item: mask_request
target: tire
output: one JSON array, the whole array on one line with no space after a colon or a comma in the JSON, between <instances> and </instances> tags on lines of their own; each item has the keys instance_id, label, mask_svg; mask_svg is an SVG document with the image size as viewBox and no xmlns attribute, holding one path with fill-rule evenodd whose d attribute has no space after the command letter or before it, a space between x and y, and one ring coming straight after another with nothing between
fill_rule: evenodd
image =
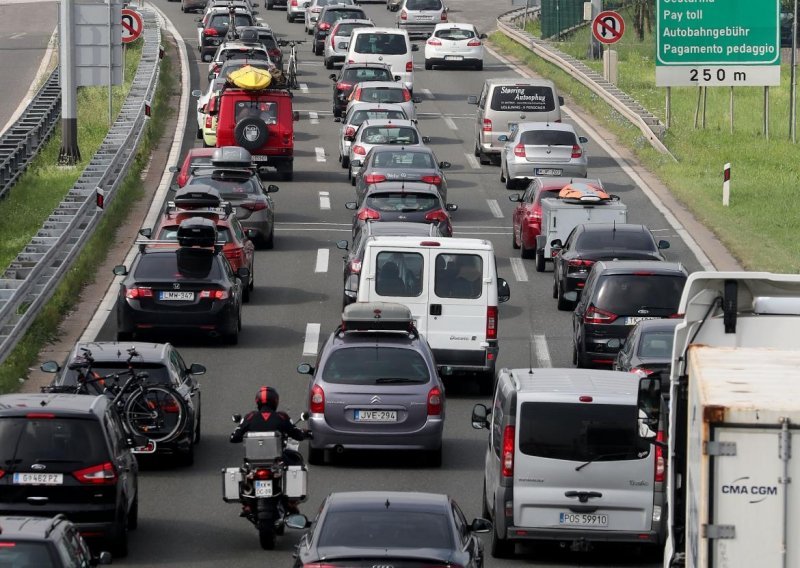
<instances>
[{"instance_id":1,"label":"tire","mask_svg":"<svg viewBox=\"0 0 800 568\"><path fill-rule=\"evenodd\" d=\"M237 144L246 149L252 151L262 147L267 141L269 133L265 123L261 120L253 117L249 117L241 120L237 123L234 129L234 138ZM252 139L248 139L244 133L251 133L256 131L256 137Z\"/></svg>"},{"instance_id":2,"label":"tire","mask_svg":"<svg viewBox=\"0 0 800 568\"><path fill-rule=\"evenodd\" d=\"M270 250L274 248L274 228L273 228L268 237L263 240L263 248L266 249L270 249Z\"/></svg>"},{"instance_id":3,"label":"tire","mask_svg":"<svg viewBox=\"0 0 800 568\"><path fill-rule=\"evenodd\" d=\"M425 451L424 456L425 463L429 467L441 467L442 463L442 459L443 449L441 445L438 449L434 450Z\"/></svg>"},{"instance_id":4,"label":"tire","mask_svg":"<svg viewBox=\"0 0 800 568\"><path fill-rule=\"evenodd\" d=\"M351 180L351 184L354 188L356 185L356 181L354 177L352 177Z\"/></svg>"},{"instance_id":5,"label":"tire","mask_svg":"<svg viewBox=\"0 0 800 568\"><path fill-rule=\"evenodd\" d=\"M314 45L314 54L318 56L324 55L323 54L323 47L318 47L316 43Z\"/></svg>"},{"instance_id":6,"label":"tire","mask_svg":"<svg viewBox=\"0 0 800 568\"><path fill-rule=\"evenodd\" d=\"M477 140L476 140L474 148L473 153L475 157L480 157L481 152L480 151Z\"/></svg>"},{"instance_id":7,"label":"tire","mask_svg":"<svg viewBox=\"0 0 800 568\"><path fill-rule=\"evenodd\" d=\"M314 448L309 447L308 456L308 460L309 464L314 465L325 465L325 460L324 449L320 449Z\"/></svg>"},{"instance_id":8,"label":"tire","mask_svg":"<svg viewBox=\"0 0 800 568\"><path fill-rule=\"evenodd\" d=\"M269 10L273 10L273 3L269 2L266 2L266 9Z\"/></svg>"},{"instance_id":9,"label":"tire","mask_svg":"<svg viewBox=\"0 0 800 568\"><path fill-rule=\"evenodd\" d=\"M150 385L144 390L135 392L126 400L123 412L123 419L131 432L145 436L157 442L170 441L183 431L188 415L186 403L180 395L173 389L162 385ZM166 415L176 415L173 419L167 420ZM171 410L166 412L162 411L166 406Z\"/></svg>"},{"instance_id":10,"label":"tire","mask_svg":"<svg viewBox=\"0 0 800 568\"><path fill-rule=\"evenodd\" d=\"M249 285L245 286L244 285L243 294L243 298L242 298L244 303L249 303L250 299L250 290L251 290Z\"/></svg>"},{"instance_id":11,"label":"tire","mask_svg":"<svg viewBox=\"0 0 800 568\"><path fill-rule=\"evenodd\" d=\"M537 249L535 253L535 268L537 272L545 272L545 262L544 253L541 249Z\"/></svg>"},{"instance_id":12,"label":"tire","mask_svg":"<svg viewBox=\"0 0 800 568\"><path fill-rule=\"evenodd\" d=\"M116 334L116 338L117 342L128 341L134 340L133 339L133 333L131 332L118 331Z\"/></svg>"},{"instance_id":13,"label":"tire","mask_svg":"<svg viewBox=\"0 0 800 568\"><path fill-rule=\"evenodd\" d=\"M583 354L577 344L574 347L573 361L577 368L587 368L585 354Z\"/></svg>"},{"instance_id":14,"label":"tire","mask_svg":"<svg viewBox=\"0 0 800 568\"><path fill-rule=\"evenodd\" d=\"M223 336L225 344L230 345L237 345L239 341L239 332L241 328L241 311L237 318L237 322L234 331Z\"/></svg>"},{"instance_id":15,"label":"tire","mask_svg":"<svg viewBox=\"0 0 800 568\"><path fill-rule=\"evenodd\" d=\"M424 64L424 68L427 70L431 70L433 69L433 65L426 59Z\"/></svg>"},{"instance_id":16,"label":"tire","mask_svg":"<svg viewBox=\"0 0 800 568\"><path fill-rule=\"evenodd\" d=\"M509 190L514 189L516 186L516 181L513 179L508 175L506 175L504 180L505 184L505 188Z\"/></svg>"},{"instance_id":17,"label":"tire","mask_svg":"<svg viewBox=\"0 0 800 568\"><path fill-rule=\"evenodd\" d=\"M502 168L502 163L501 161L500 174L500 182L502 183L506 183L507 179L504 173L503 166Z\"/></svg>"},{"instance_id":18,"label":"tire","mask_svg":"<svg viewBox=\"0 0 800 568\"><path fill-rule=\"evenodd\" d=\"M557 299L557 309L561 311L567 311L575 309L575 303L569 300L565 299L560 286L555 288L555 296Z\"/></svg>"},{"instance_id":19,"label":"tire","mask_svg":"<svg viewBox=\"0 0 800 568\"><path fill-rule=\"evenodd\" d=\"M275 548L276 538L274 527L271 522L261 523L259 530L259 542L263 550L272 550Z\"/></svg>"},{"instance_id":20,"label":"tire","mask_svg":"<svg viewBox=\"0 0 800 568\"><path fill-rule=\"evenodd\" d=\"M484 477L483 486L483 490L481 499L482 503L482 518L486 519L488 520L492 518L488 507L486 501L486 481Z\"/></svg>"},{"instance_id":21,"label":"tire","mask_svg":"<svg viewBox=\"0 0 800 568\"><path fill-rule=\"evenodd\" d=\"M513 557L515 552L515 543L505 538L501 538L498 536L495 528L492 532L491 549L491 555L495 558L505 559Z\"/></svg>"},{"instance_id":22,"label":"tire","mask_svg":"<svg viewBox=\"0 0 800 568\"><path fill-rule=\"evenodd\" d=\"M326 58L324 61L325 68L330 70L334 68L334 65L332 60Z\"/></svg>"},{"instance_id":23,"label":"tire","mask_svg":"<svg viewBox=\"0 0 800 568\"><path fill-rule=\"evenodd\" d=\"M349 166L350 161L349 156L342 156L341 159L341 166L346 169L350 167Z\"/></svg>"},{"instance_id":24,"label":"tire","mask_svg":"<svg viewBox=\"0 0 800 568\"><path fill-rule=\"evenodd\" d=\"M487 165L491 163L491 158L484 153L479 147L478 150L478 155L479 163L482 165Z\"/></svg>"},{"instance_id":25,"label":"tire","mask_svg":"<svg viewBox=\"0 0 800 568\"><path fill-rule=\"evenodd\" d=\"M178 454L178 461L181 466L185 467L189 467L194 464L195 448L194 441L191 442L188 451L182 452Z\"/></svg>"},{"instance_id":26,"label":"tire","mask_svg":"<svg viewBox=\"0 0 800 568\"><path fill-rule=\"evenodd\" d=\"M287 9L287 11L286 18L287 22L292 23L294 22L294 19L288 11Z\"/></svg>"},{"instance_id":27,"label":"tire","mask_svg":"<svg viewBox=\"0 0 800 568\"><path fill-rule=\"evenodd\" d=\"M109 544L114 558L123 558L128 556L129 550L128 529L129 531L128 518L128 514L123 512L117 516L119 516L115 528L114 535Z\"/></svg>"},{"instance_id":28,"label":"tire","mask_svg":"<svg viewBox=\"0 0 800 568\"><path fill-rule=\"evenodd\" d=\"M526 247L522 238L520 240L520 250L521 258L525 259L529 259L534 258L535 254L533 250Z\"/></svg>"},{"instance_id":29,"label":"tire","mask_svg":"<svg viewBox=\"0 0 800 568\"><path fill-rule=\"evenodd\" d=\"M201 420L201 413L198 413L197 422L194 433L193 440L193 444L198 445L201 441L202 437Z\"/></svg>"},{"instance_id":30,"label":"tire","mask_svg":"<svg viewBox=\"0 0 800 568\"><path fill-rule=\"evenodd\" d=\"M559 297L559 293L557 280L555 276L557 269L557 268L554 264L554 275L552 291L552 296L553 298L557 298Z\"/></svg>"},{"instance_id":31,"label":"tire","mask_svg":"<svg viewBox=\"0 0 800 568\"><path fill-rule=\"evenodd\" d=\"M196 135L198 140L202 140L203 138L203 131L200 127L199 129L198 127Z\"/></svg>"},{"instance_id":32,"label":"tire","mask_svg":"<svg viewBox=\"0 0 800 568\"><path fill-rule=\"evenodd\" d=\"M516 237L516 233L513 229L513 224L512 226L512 248L516 250L520 248L520 246L517 241Z\"/></svg>"},{"instance_id":33,"label":"tire","mask_svg":"<svg viewBox=\"0 0 800 568\"><path fill-rule=\"evenodd\" d=\"M481 61L475 65L475 70L480 71L484 70L483 69L483 61Z\"/></svg>"},{"instance_id":34,"label":"tire","mask_svg":"<svg viewBox=\"0 0 800 568\"><path fill-rule=\"evenodd\" d=\"M127 523L129 531L138 529L138 492L132 504L130 509L128 512L128 516Z\"/></svg>"}]
</instances>

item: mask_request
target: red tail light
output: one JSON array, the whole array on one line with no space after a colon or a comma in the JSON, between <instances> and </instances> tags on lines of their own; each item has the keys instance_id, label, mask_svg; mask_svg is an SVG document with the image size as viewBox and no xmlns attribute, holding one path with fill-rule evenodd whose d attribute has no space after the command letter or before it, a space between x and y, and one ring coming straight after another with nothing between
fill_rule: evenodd
<instances>
[{"instance_id":1,"label":"red tail light","mask_svg":"<svg viewBox=\"0 0 800 568\"><path fill-rule=\"evenodd\" d=\"M117 482L117 475L113 465L110 461L101 464L78 470L73 472L73 476L81 483L99 485L111 485Z\"/></svg>"},{"instance_id":2,"label":"red tail light","mask_svg":"<svg viewBox=\"0 0 800 568\"><path fill-rule=\"evenodd\" d=\"M486 132L491 132L493 128L492 127L492 121L489 119L484 118L483 121L483 131Z\"/></svg>"},{"instance_id":3,"label":"red tail light","mask_svg":"<svg viewBox=\"0 0 800 568\"><path fill-rule=\"evenodd\" d=\"M336 87L338 91L339 90L347 90L351 89L353 85L348 83L337 83Z\"/></svg>"},{"instance_id":4,"label":"red tail light","mask_svg":"<svg viewBox=\"0 0 800 568\"><path fill-rule=\"evenodd\" d=\"M526 155L525 147L523 144L519 144L514 147L514 155L518 157L525 157Z\"/></svg>"},{"instance_id":5,"label":"red tail light","mask_svg":"<svg viewBox=\"0 0 800 568\"><path fill-rule=\"evenodd\" d=\"M360 145L354 145L352 149L353 153L359 155L366 155L366 152L364 147Z\"/></svg>"},{"instance_id":6,"label":"red tail light","mask_svg":"<svg viewBox=\"0 0 800 568\"><path fill-rule=\"evenodd\" d=\"M441 416L443 404L442 399L442 391L437 387L432 387L428 394L427 401L427 416Z\"/></svg>"},{"instance_id":7,"label":"red tail light","mask_svg":"<svg viewBox=\"0 0 800 568\"><path fill-rule=\"evenodd\" d=\"M225 290L204 290L200 292L199 298L203 299L222 300L229 298L229 293Z\"/></svg>"},{"instance_id":8,"label":"red tail light","mask_svg":"<svg viewBox=\"0 0 800 568\"><path fill-rule=\"evenodd\" d=\"M331 27L331 25L330 24L326 22L323 22L318 25L320 31L325 31L330 29Z\"/></svg>"},{"instance_id":9,"label":"red tail light","mask_svg":"<svg viewBox=\"0 0 800 568\"><path fill-rule=\"evenodd\" d=\"M238 206L242 208L253 212L263 210L267 208L266 202L257 201L259 202L247 202Z\"/></svg>"},{"instance_id":10,"label":"red tail light","mask_svg":"<svg viewBox=\"0 0 800 568\"><path fill-rule=\"evenodd\" d=\"M362 90L361 87L355 87L354 91L351 93L350 98L357 101L360 100L360 95Z\"/></svg>"},{"instance_id":11,"label":"red tail light","mask_svg":"<svg viewBox=\"0 0 800 568\"><path fill-rule=\"evenodd\" d=\"M442 184L442 180L441 176L437 175L427 175L420 178L423 183L427 183L438 186Z\"/></svg>"},{"instance_id":12,"label":"red tail light","mask_svg":"<svg viewBox=\"0 0 800 568\"><path fill-rule=\"evenodd\" d=\"M128 288L125 295L127 299L153 298L153 292L151 288L141 287Z\"/></svg>"},{"instance_id":13,"label":"red tail light","mask_svg":"<svg viewBox=\"0 0 800 568\"><path fill-rule=\"evenodd\" d=\"M441 41L435 38L429 38L426 43L429 45L434 46L440 46L442 45Z\"/></svg>"},{"instance_id":14,"label":"red tail light","mask_svg":"<svg viewBox=\"0 0 800 568\"><path fill-rule=\"evenodd\" d=\"M536 220L541 221L542 217L542 213L541 206L536 206L533 210L530 215L533 220Z\"/></svg>"},{"instance_id":15,"label":"red tail light","mask_svg":"<svg viewBox=\"0 0 800 568\"><path fill-rule=\"evenodd\" d=\"M403 89L403 101L406 102L411 101L412 97L411 98L411 94L407 89Z\"/></svg>"},{"instance_id":16,"label":"red tail light","mask_svg":"<svg viewBox=\"0 0 800 568\"><path fill-rule=\"evenodd\" d=\"M579 158L582 156L583 150L581 146L576 144L572 146L572 151L571 158Z\"/></svg>"},{"instance_id":17,"label":"red tail light","mask_svg":"<svg viewBox=\"0 0 800 568\"><path fill-rule=\"evenodd\" d=\"M477 47L482 45L482 43L481 41L477 39L470 40L467 44L468 47Z\"/></svg>"},{"instance_id":18,"label":"red tail light","mask_svg":"<svg viewBox=\"0 0 800 568\"><path fill-rule=\"evenodd\" d=\"M205 36L217 36L219 35L216 29L212 28L206 28L203 32L204 37Z\"/></svg>"},{"instance_id":19,"label":"red tail light","mask_svg":"<svg viewBox=\"0 0 800 568\"><path fill-rule=\"evenodd\" d=\"M637 374L641 376L646 376L650 375L654 373L654 371L650 369L646 369L637 367L634 367L630 369L631 374L632 373Z\"/></svg>"},{"instance_id":20,"label":"red tail light","mask_svg":"<svg viewBox=\"0 0 800 568\"><path fill-rule=\"evenodd\" d=\"M272 474L271 470L267 469L257 469L255 472L254 476L255 478L260 480L264 480L272 478Z\"/></svg>"},{"instance_id":21,"label":"red tail light","mask_svg":"<svg viewBox=\"0 0 800 568\"><path fill-rule=\"evenodd\" d=\"M241 266L244 260L244 251L241 249L232 249L225 251L225 255L228 260L232 266L237 267Z\"/></svg>"},{"instance_id":22,"label":"red tail light","mask_svg":"<svg viewBox=\"0 0 800 568\"><path fill-rule=\"evenodd\" d=\"M369 174L364 177L364 183L369 184L380 183L386 181L386 176L381 174Z\"/></svg>"},{"instance_id":23,"label":"red tail light","mask_svg":"<svg viewBox=\"0 0 800 568\"><path fill-rule=\"evenodd\" d=\"M362 261L358 259L353 259L350 263L350 272L354 274L360 274L361 267L362 265Z\"/></svg>"},{"instance_id":24,"label":"red tail light","mask_svg":"<svg viewBox=\"0 0 800 568\"><path fill-rule=\"evenodd\" d=\"M609 324L615 321L618 317L617 315L607 311L599 309L591 305L584 316L583 321L588 324Z\"/></svg>"},{"instance_id":25,"label":"red tail light","mask_svg":"<svg viewBox=\"0 0 800 568\"><path fill-rule=\"evenodd\" d=\"M400 14L400 19L403 20L407 20L408 16L408 13L405 11L407 10L402 10Z\"/></svg>"},{"instance_id":26,"label":"red tail light","mask_svg":"<svg viewBox=\"0 0 800 568\"><path fill-rule=\"evenodd\" d=\"M0 548L12 548L16 546L16 543L12 542L6 542L0 542Z\"/></svg>"},{"instance_id":27,"label":"red tail light","mask_svg":"<svg viewBox=\"0 0 800 568\"><path fill-rule=\"evenodd\" d=\"M487 306L486 333L486 339L497 339L498 323L498 310L497 306Z\"/></svg>"},{"instance_id":28,"label":"red tail light","mask_svg":"<svg viewBox=\"0 0 800 568\"><path fill-rule=\"evenodd\" d=\"M578 267L589 268L596 262L592 260L587 260L575 259L569 261L568 264L571 267Z\"/></svg>"},{"instance_id":29,"label":"red tail light","mask_svg":"<svg viewBox=\"0 0 800 568\"><path fill-rule=\"evenodd\" d=\"M335 49L335 42L336 34L335 30L331 32L330 37L330 44L332 49Z\"/></svg>"},{"instance_id":30,"label":"red tail light","mask_svg":"<svg viewBox=\"0 0 800 568\"><path fill-rule=\"evenodd\" d=\"M514 458L515 428L514 426L509 425L504 428L502 443L502 458L501 462L502 466L502 475L506 477L512 477L513 475Z\"/></svg>"},{"instance_id":31,"label":"red tail light","mask_svg":"<svg viewBox=\"0 0 800 568\"><path fill-rule=\"evenodd\" d=\"M291 0L290 5L293 7L297 7L298 5L298 0Z\"/></svg>"},{"instance_id":32,"label":"red tail light","mask_svg":"<svg viewBox=\"0 0 800 568\"><path fill-rule=\"evenodd\" d=\"M356 130L354 127L350 126L345 129L344 136L354 136L356 131Z\"/></svg>"},{"instance_id":33,"label":"red tail light","mask_svg":"<svg viewBox=\"0 0 800 568\"><path fill-rule=\"evenodd\" d=\"M426 221L446 223L449 219L448 214L442 209L438 209L433 211L428 212L425 216Z\"/></svg>"},{"instance_id":34,"label":"red tail light","mask_svg":"<svg viewBox=\"0 0 800 568\"><path fill-rule=\"evenodd\" d=\"M309 409L312 414L320 414L324 413L325 407L325 397L323 389L318 385L314 385L311 390L310 399Z\"/></svg>"},{"instance_id":35,"label":"red tail light","mask_svg":"<svg viewBox=\"0 0 800 568\"><path fill-rule=\"evenodd\" d=\"M664 458L664 453L663 449L660 445L656 445L655 448L655 482L663 482L665 477L666 467L666 462ZM663 443L665 437L663 431L659 430L656 437L656 441Z\"/></svg>"},{"instance_id":36,"label":"red tail light","mask_svg":"<svg viewBox=\"0 0 800 568\"><path fill-rule=\"evenodd\" d=\"M282 55L281 50L277 49L273 49L268 51L268 54L273 58L278 58Z\"/></svg>"},{"instance_id":37,"label":"red tail light","mask_svg":"<svg viewBox=\"0 0 800 568\"><path fill-rule=\"evenodd\" d=\"M32 419L53 419L55 418L55 414L51 413L27 413L25 418Z\"/></svg>"},{"instance_id":38,"label":"red tail light","mask_svg":"<svg viewBox=\"0 0 800 568\"><path fill-rule=\"evenodd\" d=\"M213 126L213 117L209 114L207 114L205 120L205 128L210 130Z\"/></svg>"},{"instance_id":39,"label":"red tail light","mask_svg":"<svg viewBox=\"0 0 800 568\"><path fill-rule=\"evenodd\" d=\"M0 469L0 478L2 478L5 474L6 473L5 470Z\"/></svg>"},{"instance_id":40,"label":"red tail light","mask_svg":"<svg viewBox=\"0 0 800 568\"><path fill-rule=\"evenodd\" d=\"M406 72L413 72L413 61L408 61L406 64Z\"/></svg>"},{"instance_id":41,"label":"red tail light","mask_svg":"<svg viewBox=\"0 0 800 568\"><path fill-rule=\"evenodd\" d=\"M357 218L362 221L373 219L377 220L381 218L381 216L379 212L370 208L364 208L358 213Z\"/></svg>"},{"instance_id":42,"label":"red tail light","mask_svg":"<svg viewBox=\"0 0 800 568\"><path fill-rule=\"evenodd\" d=\"M442 11L440 18L441 21L446 22L448 19L448 15L446 11Z\"/></svg>"}]
</instances>

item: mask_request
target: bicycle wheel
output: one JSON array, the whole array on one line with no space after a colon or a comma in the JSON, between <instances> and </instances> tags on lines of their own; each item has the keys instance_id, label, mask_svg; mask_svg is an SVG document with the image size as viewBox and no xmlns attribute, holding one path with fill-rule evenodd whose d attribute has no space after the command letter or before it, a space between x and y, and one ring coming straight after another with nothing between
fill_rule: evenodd
<instances>
[{"instance_id":1,"label":"bicycle wheel","mask_svg":"<svg viewBox=\"0 0 800 568\"><path fill-rule=\"evenodd\" d=\"M297 65L296 60L290 60L290 84L293 89L298 89L299 87L297 76Z\"/></svg>"},{"instance_id":2,"label":"bicycle wheel","mask_svg":"<svg viewBox=\"0 0 800 568\"><path fill-rule=\"evenodd\" d=\"M177 392L170 388L157 386L145 386L142 390L134 392L125 402L123 417L127 425L132 432L145 436L156 442L170 441L182 432L188 418L188 412L185 401Z\"/></svg>"}]
</instances>

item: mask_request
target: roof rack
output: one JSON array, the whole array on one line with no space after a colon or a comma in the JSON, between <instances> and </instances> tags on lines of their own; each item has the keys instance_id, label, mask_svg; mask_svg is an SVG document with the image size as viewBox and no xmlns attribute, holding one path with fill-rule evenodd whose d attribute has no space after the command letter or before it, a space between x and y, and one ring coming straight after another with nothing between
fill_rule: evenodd
<instances>
[{"instance_id":1,"label":"roof rack","mask_svg":"<svg viewBox=\"0 0 800 568\"><path fill-rule=\"evenodd\" d=\"M166 213L170 215L178 211L191 211L199 215L210 214L226 217L233 213L233 207L229 202L223 201L217 189L205 184L195 184L178 190L173 200L167 202Z\"/></svg>"},{"instance_id":2,"label":"roof rack","mask_svg":"<svg viewBox=\"0 0 800 568\"><path fill-rule=\"evenodd\" d=\"M358 332L400 332L412 335L414 338L419 337L415 324L415 320L409 308L403 304L384 302L358 302L348 305L343 311L341 324L337 329L337 333Z\"/></svg>"},{"instance_id":3,"label":"roof rack","mask_svg":"<svg viewBox=\"0 0 800 568\"><path fill-rule=\"evenodd\" d=\"M206 218L197 216L186 219L180 223L177 234L177 241L165 240L137 239L135 242L139 247L140 252L144 253L148 247L155 245L169 245L180 249L187 248L213 248L214 254L218 254L222 249L225 243L218 240L218 233L215 221Z\"/></svg>"}]
</instances>

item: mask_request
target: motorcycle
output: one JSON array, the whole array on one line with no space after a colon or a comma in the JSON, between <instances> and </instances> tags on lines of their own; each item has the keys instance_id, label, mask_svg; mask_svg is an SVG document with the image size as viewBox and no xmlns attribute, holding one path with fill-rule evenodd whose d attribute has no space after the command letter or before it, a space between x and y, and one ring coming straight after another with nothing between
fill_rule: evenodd
<instances>
[{"instance_id":1,"label":"motorcycle","mask_svg":"<svg viewBox=\"0 0 800 568\"><path fill-rule=\"evenodd\" d=\"M245 453L243 466L222 468L223 486L223 500L228 503L242 503L242 515L257 527L261 547L266 550L274 549L277 536L283 535L286 526L293 528L303 528L309 524L305 516L292 513L290 504L306 501L307 485L307 468L303 465L289 465L284 456L295 457L291 461L303 464L302 456L299 452L299 441L289 438L278 432L247 432L243 440ZM309 418L307 413L302 413L294 425ZM238 424L242 421L241 415L232 415L233 421Z\"/></svg>"}]
</instances>

